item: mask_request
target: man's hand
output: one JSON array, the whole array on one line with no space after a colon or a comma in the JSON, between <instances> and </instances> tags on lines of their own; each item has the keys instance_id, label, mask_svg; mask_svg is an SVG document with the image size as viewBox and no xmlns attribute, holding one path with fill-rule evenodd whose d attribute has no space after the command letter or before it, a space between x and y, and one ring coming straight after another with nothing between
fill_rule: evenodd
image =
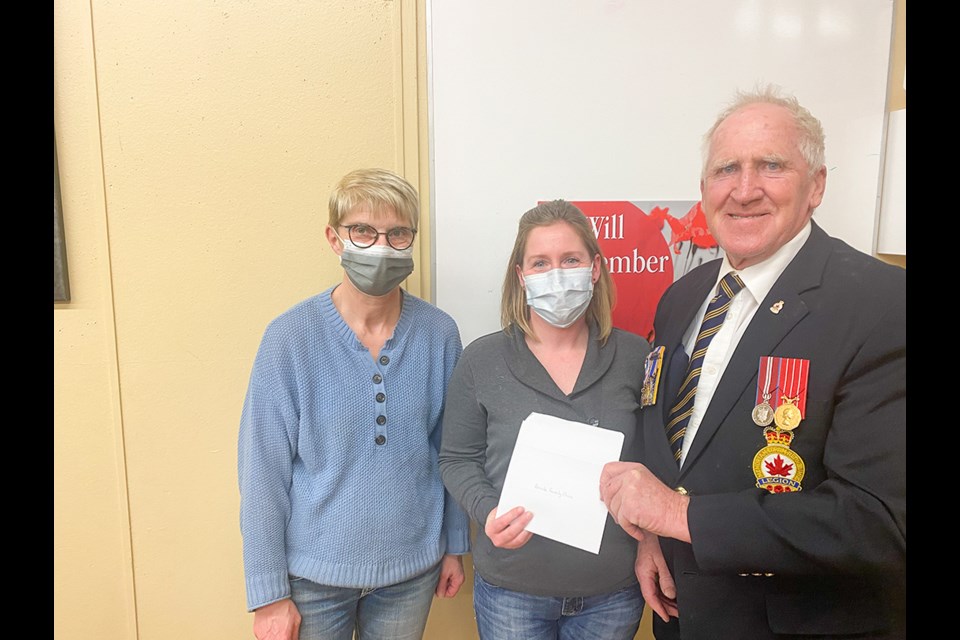
<instances>
[{"instance_id":1,"label":"man's hand","mask_svg":"<svg viewBox=\"0 0 960 640\"><path fill-rule=\"evenodd\" d=\"M679 617L676 599L676 587L662 554L658 537L648 532L638 544L637 555L635 563L635 572L643 595L646 602L655 613L665 622L669 622L669 617Z\"/></svg>"},{"instance_id":2,"label":"man's hand","mask_svg":"<svg viewBox=\"0 0 960 640\"><path fill-rule=\"evenodd\" d=\"M691 542L687 521L687 508L690 498L674 491L662 483L643 464L624 462L611 462L604 466L600 481L601 498L616 522L630 535L640 541L644 536L644 530L663 536L675 538L682 541Z\"/></svg>"},{"instance_id":3,"label":"man's hand","mask_svg":"<svg viewBox=\"0 0 960 640\"><path fill-rule=\"evenodd\" d=\"M256 609L254 613L254 633L257 640L298 640L301 617L291 598L287 598Z\"/></svg>"},{"instance_id":4,"label":"man's hand","mask_svg":"<svg viewBox=\"0 0 960 640\"><path fill-rule=\"evenodd\" d=\"M436 596L442 598L452 598L457 594L465 579L462 560L462 556L447 554L442 557L439 578L435 593Z\"/></svg>"},{"instance_id":5,"label":"man's hand","mask_svg":"<svg viewBox=\"0 0 960 640\"><path fill-rule=\"evenodd\" d=\"M534 514L520 507L516 507L497 518L496 514L497 508L492 509L488 515L484 530L487 536L496 547L507 549L516 549L521 547L529 541L533 534L525 529L532 519Z\"/></svg>"}]
</instances>

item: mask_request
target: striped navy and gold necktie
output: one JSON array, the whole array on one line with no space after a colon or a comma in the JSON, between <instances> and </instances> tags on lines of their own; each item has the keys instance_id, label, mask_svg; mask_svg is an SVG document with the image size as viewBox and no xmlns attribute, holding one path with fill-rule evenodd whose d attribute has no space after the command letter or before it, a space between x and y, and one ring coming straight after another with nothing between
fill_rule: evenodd
<instances>
[{"instance_id":1,"label":"striped navy and gold necktie","mask_svg":"<svg viewBox=\"0 0 960 640\"><path fill-rule=\"evenodd\" d=\"M700 326L693 352L690 358L686 375L678 392L676 400L669 413L666 428L667 437L675 459L679 465L684 435L693 410L695 397L702 366L709 344L722 325L733 298L744 286L738 275L731 271L720 281L717 294L710 302Z\"/></svg>"}]
</instances>

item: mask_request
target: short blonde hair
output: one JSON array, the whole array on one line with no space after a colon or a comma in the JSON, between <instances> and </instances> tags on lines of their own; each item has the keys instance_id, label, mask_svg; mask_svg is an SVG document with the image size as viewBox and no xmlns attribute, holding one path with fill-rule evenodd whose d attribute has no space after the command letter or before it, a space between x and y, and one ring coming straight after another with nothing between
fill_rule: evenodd
<instances>
[{"instance_id":1,"label":"short blonde hair","mask_svg":"<svg viewBox=\"0 0 960 640\"><path fill-rule=\"evenodd\" d=\"M416 231L419 218L419 202L417 192L409 182L399 175L389 170L375 168L354 170L340 180L332 191L329 201L329 225L336 229L343 218L359 205L369 206L374 214L382 214L389 206Z\"/></svg>"},{"instance_id":2,"label":"short blonde hair","mask_svg":"<svg viewBox=\"0 0 960 640\"><path fill-rule=\"evenodd\" d=\"M615 303L615 288L592 227L585 215L574 205L564 200L555 200L543 203L524 213L519 221L517 237L508 263L503 285L501 305L501 326L508 334L514 325L526 336L536 337L529 321L530 311L526 301L526 293L517 276L516 268L522 266L528 236L533 229L565 222L576 232L593 260L600 255L600 277L594 288L593 295L585 315L594 322L598 328L600 344L604 344L612 331L612 310Z\"/></svg>"},{"instance_id":3,"label":"short blonde hair","mask_svg":"<svg viewBox=\"0 0 960 640\"><path fill-rule=\"evenodd\" d=\"M807 163L810 176L816 174L825 164L825 136L821 122L808 110L800 104L796 97L785 93L778 85L759 86L752 91L738 91L735 95L733 101L727 106L704 136L702 148L702 165L701 178L705 177L714 133L724 120L740 109L755 104L770 104L785 108L791 115L799 137L799 152Z\"/></svg>"}]
</instances>

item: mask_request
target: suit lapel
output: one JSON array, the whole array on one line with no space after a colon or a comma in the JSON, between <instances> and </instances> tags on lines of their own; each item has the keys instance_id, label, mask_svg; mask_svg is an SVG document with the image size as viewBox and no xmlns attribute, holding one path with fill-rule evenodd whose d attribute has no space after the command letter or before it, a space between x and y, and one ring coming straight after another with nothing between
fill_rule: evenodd
<instances>
[{"instance_id":1,"label":"suit lapel","mask_svg":"<svg viewBox=\"0 0 960 640\"><path fill-rule=\"evenodd\" d=\"M716 282L721 262L716 259L716 265L709 265L687 275L683 283L684 289L676 291L678 302L665 304L657 320L658 331L655 346L665 346L663 369L655 405L646 410L649 414L644 419L654 421L654 428L648 431L654 440L647 444L648 465L655 464L664 473L677 474L677 465L670 451L665 429L666 419L680 384L667 382L685 377L688 360L682 342L684 334L694 320L700 305Z\"/></svg>"},{"instance_id":2,"label":"suit lapel","mask_svg":"<svg viewBox=\"0 0 960 640\"><path fill-rule=\"evenodd\" d=\"M745 392L754 394L757 383L756 379L760 357L774 354L777 346L808 313L808 308L803 298L803 293L820 286L829 251L829 238L814 222L810 236L804 246L782 274L760 305L739 343L727 366L701 422L680 473L681 478L693 467L717 431L727 419L733 407ZM751 421L750 415L732 416L731 420ZM770 310L777 303L778 313Z\"/></svg>"}]
</instances>

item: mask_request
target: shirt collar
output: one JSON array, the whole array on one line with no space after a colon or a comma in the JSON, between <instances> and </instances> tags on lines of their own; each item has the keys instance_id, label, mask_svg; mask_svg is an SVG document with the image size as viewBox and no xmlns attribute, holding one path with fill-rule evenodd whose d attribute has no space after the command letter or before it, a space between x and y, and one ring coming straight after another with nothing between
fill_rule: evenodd
<instances>
[{"instance_id":1,"label":"shirt collar","mask_svg":"<svg viewBox=\"0 0 960 640\"><path fill-rule=\"evenodd\" d=\"M772 255L764 261L741 270L734 269L724 254L716 282L712 291L716 291L716 286L727 272L735 271L744 283L745 288L758 304L763 301L777 280L800 250L810 235L812 226L809 219L804 227L789 241L782 246Z\"/></svg>"}]
</instances>

